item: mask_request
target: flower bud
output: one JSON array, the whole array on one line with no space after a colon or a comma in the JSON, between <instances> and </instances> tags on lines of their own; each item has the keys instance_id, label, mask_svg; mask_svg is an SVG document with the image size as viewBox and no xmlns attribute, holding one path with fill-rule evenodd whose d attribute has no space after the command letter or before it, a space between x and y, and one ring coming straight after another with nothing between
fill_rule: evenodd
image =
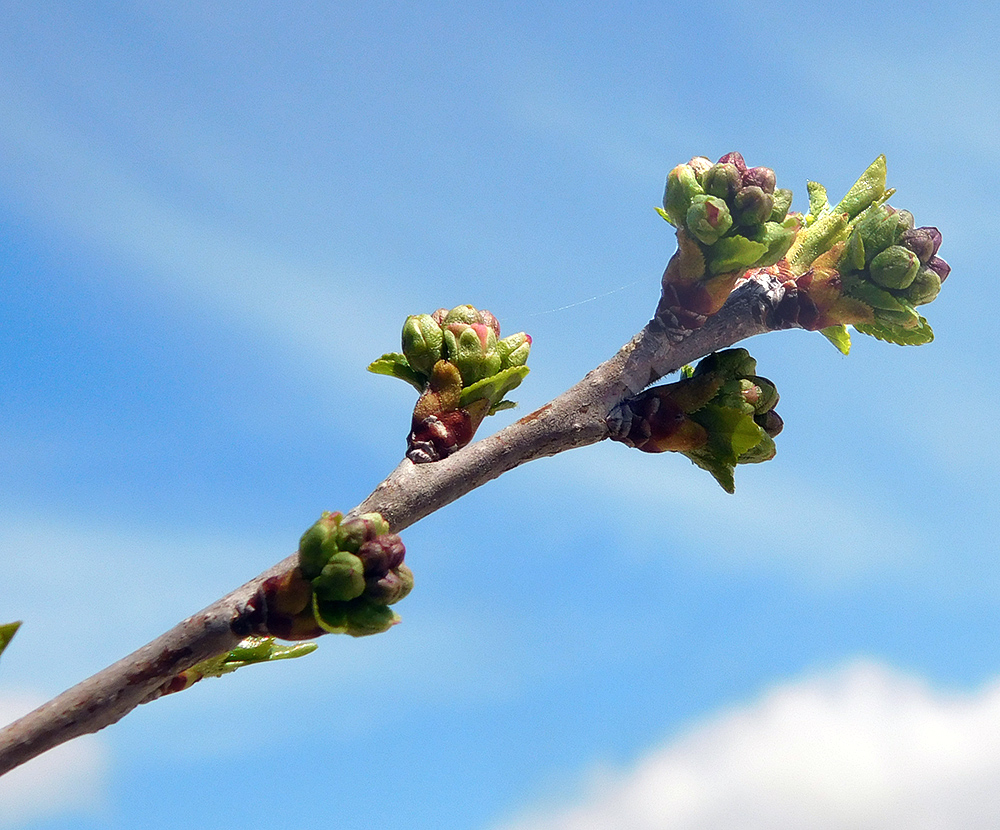
<instances>
[{"instance_id":1,"label":"flower bud","mask_svg":"<svg viewBox=\"0 0 1000 830\"><path fill-rule=\"evenodd\" d=\"M741 185L741 174L735 165L730 163L719 163L708 169L703 176L702 183L705 193L721 199L730 200L735 197Z\"/></svg>"},{"instance_id":2,"label":"flower bud","mask_svg":"<svg viewBox=\"0 0 1000 830\"><path fill-rule=\"evenodd\" d=\"M906 296L914 306L930 303L936 298L941 288L941 278L930 268L925 266L917 274L915 278L908 288Z\"/></svg>"},{"instance_id":3,"label":"flower bud","mask_svg":"<svg viewBox=\"0 0 1000 830\"><path fill-rule=\"evenodd\" d=\"M915 253L922 264L926 265L930 258L936 254L941 241L941 233L935 228L914 228L903 233L898 240L898 244Z\"/></svg>"},{"instance_id":4,"label":"flower bud","mask_svg":"<svg viewBox=\"0 0 1000 830\"><path fill-rule=\"evenodd\" d=\"M368 601L365 597L361 597L345 605L345 633L355 637L367 636L382 633L400 621L398 616L389 607Z\"/></svg>"},{"instance_id":5,"label":"flower bud","mask_svg":"<svg viewBox=\"0 0 1000 830\"><path fill-rule=\"evenodd\" d=\"M747 226L758 225L766 221L772 213L774 201L773 196L764 192L759 186L751 185L742 188L736 195L734 199L734 221L741 226Z\"/></svg>"},{"instance_id":6,"label":"flower bud","mask_svg":"<svg viewBox=\"0 0 1000 830\"><path fill-rule=\"evenodd\" d=\"M942 283L947 279L951 269L947 262L936 256L932 256L926 266L936 273Z\"/></svg>"},{"instance_id":7,"label":"flower bud","mask_svg":"<svg viewBox=\"0 0 1000 830\"><path fill-rule=\"evenodd\" d=\"M473 324L482 324L483 320L480 312L474 307L470 305L460 305L448 311L442 323L442 328L454 323Z\"/></svg>"},{"instance_id":8,"label":"flower bud","mask_svg":"<svg viewBox=\"0 0 1000 830\"><path fill-rule=\"evenodd\" d=\"M731 152L722 156L718 161L719 164L724 164L729 163L734 164L742 177L747 171L747 167L743 157L739 152Z\"/></svg>"},{"instance_id":9,"label":"flower bud","mask_svg":"<svg viewBox=\"0 0 1000 830\"><path fill-rule=\"evenodd\" d=\"M756 167L748 170L743 177L743 186L758 186L765 194L773 194L775 190L776 179L774 171L770 168L764 167Z\"/></svg>"},{"instance_id":10,"label":"flower bud","mask_svg":"<svg viewBox=\"0 0 1000 830\"><path fill-rule=\"evenodd\" d=\"M683 163L674 168L668 175L663 201L664 210L670 222L676 227L682 227L689 207L694 196L703 194L704 192L696 177L694 169Z\"/></svg>"},{"instance_id":11,"label":"flower bud","mask_svg":"<svg viewBox=\"0 0 1000 830\"><path fill-rule=\"evenodd\" d=\"M920 262L917 255L912 251L899 245L892 245L875 256L871 262L869 270L872 280L878 285L886 289L899 290L907 288L913 281L920 267Z\"/></svg>"},{"instance_id":12,"label":"flower bud","mask_svg":"<svg viewBox=\"0 0 1000 830\"><path fill-rule=\"evenodd\" d=\"M773 409L755 416L754 420L764 431L768 435L773 438L780 434L783 428L783 420Z\"/></svg>"},{"instance_id":13,"label":"flower bud","mask_svg":"<svg viewBox=\"0 0 1000 830\"><path fill-rule=\"evenodd\" d=\"M325 601L347 601L361 595L365 588L364 569L362 561L358 556L341 550L332 556L317 577L312 580L312 586L316 596Z\"/></svg>"},{"instance_id":14,"label":"flower bud","mask_svg":"<svg viewBox=\"0 0 1000 830\"><path fill-rule=\"evenodd\" d=\"M364 597L374 603L382 605L391 605L397 603L408 595L412 589L414 581L412 572L406 565L402 564L380 577L366 577L366 588Z\"/></svg>"},{"instance_id":15,"label":"flower bud","mask_svg":"<svg viewBox=\"0 0 1000 830\"><path fill-rule=\"evenodd\" d=\"M443 342L443 330L430 314L410 315L405 322L402 331L402 351L410 366L416 371L429 376L434 365L440 359Z\"/></svg>"},{"instance_id":16,"label":"flower bud","mask_svg":"<svg viewBox=\"0 0 1000 830\"><path fill-rule=\"evenodd\" d=\"M496 337L499 338L500 334L500 325L498 320L491 312L481 309L479 312L482 324L486 325L492 329Z\"/></svg>"},{"instance_id":17,"label":"flower bud","mask_svg":"<svg viewBox=\"0 0 1000 830\"><path fill-rule=\"evenodd\" d=\"M336 538L338 550L356 553L364 542L374 539L378 536L389 532L389 526L379 513L366 513L343 522L339 527Z\"/></svg>"},{"instance_id":18,"label":"flower bud","mask_svg":"<svg viewBox=\"0 0 1000 830\"><path fill-rule=\"evenodd\" d=\"M687 164L693 170L698 181L702 184L704 175L713 165L709 158L702 156L691 158Z\"/></svg>"},{"instance_id":19,"label":"flower bud","mask_svg":"<svg viewBox=\"0 0 1000 830\"><path fill-rule=\"evenodd\" d=\"M405 554L405 548L398 534L387 533L365 542L359 548L357 554L363 565L364 575L366 579L371 576L380 577L390 570L401 565Z\"/></svg>"},{"instance_id":20,"label":"flower bud","mask_svg":"<svg viewBox=\"0 0 1000 830\"><path fill-rule=\"evenodd\" d=\"M301 570L307 579L312 579L319 574L328 557L329 539L335 539L338 527L342 519L342 513L324 512L319 520L302 535L299 545L299 561Z\"/></svg>"},{"instance_id":21,"label":"flower bud","mask_svg":"<svg viewBox=\"0 0 1000 830\"><path fill-rule=\"evenodd\" d=\"M774 409L779 400L779 395L774 384L766 378L749 374L744 380L753 384L749 394L744 393L744 399L753 406L756 415L760 415Z\"/></svg>"},{"instance_id":22,"label":"flower bud","mask_svg":"<svg viewBox=\"0 0 1000 830\"><path fill-rule=\"evenodd\" d=\"M707 374L714 374L727 380L735 378L755 376L756 368L756 361L745 348L733 348L711 353L701 360L695 368L693 373L695 377Z\"/></svg>"},{"instance_id":23,"label":"flower bud","mask_svg":"<svg viewBox=\"0 0 1000 830\"><path fill-rule=\"evenodd\" d=\"M461 375L463 387L468 386L483 378L496 373L500 370L501 359L497 347L497 338L492 328L483 324L449 323L444 330L444 348L450 362L457 367Z\"/></svg>"},{"instance_id":24,"label":"flower bud","mask_svg":"<svg viewBox=\"0 0 1000 830\"><path fill-rule=\"evenodd\" d=\"M501 370L517 366L522 366L526 364L532 342L531 336L523 332L519 332L497 341L497 348L501 361L500 366Z\"/></svg>"},{"instance_id":25,"label":"flower bud","mask_svg":"<svg viewBox=\"0 0 1000 830\"><path fill-rule=\"evenodd\" d=\"M728 207L723 199L712 196L695 196L687 212L685 221L689 232L706 245L713 245L732 225L732 220Z\"/></svg>"}]
</instances>

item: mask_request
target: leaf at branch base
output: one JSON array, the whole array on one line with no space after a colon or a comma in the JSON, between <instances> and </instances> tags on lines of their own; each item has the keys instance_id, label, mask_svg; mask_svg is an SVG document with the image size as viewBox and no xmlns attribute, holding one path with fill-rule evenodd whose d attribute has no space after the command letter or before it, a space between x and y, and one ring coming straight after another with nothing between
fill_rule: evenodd
<instances>
[{"instance_id":1,"label":"leaf at branch base","mask_svg":"<svg viewBox=\"0 0 1000 830\"><path fill-rule=\"evenodd\" d=\"M425 389L427 379L418 374L409 364L405 356L399 353L386 353L371 363L367 368L372 373L390 376L406 381L416 388L421 394Z\"/></svg>"}]
</instances>

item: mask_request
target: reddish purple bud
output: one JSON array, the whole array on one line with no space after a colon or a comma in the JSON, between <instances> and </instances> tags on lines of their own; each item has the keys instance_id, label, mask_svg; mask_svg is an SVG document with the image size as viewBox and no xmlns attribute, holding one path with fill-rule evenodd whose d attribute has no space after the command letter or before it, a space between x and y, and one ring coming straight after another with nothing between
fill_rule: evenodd
<instances>
[{"instance_id":1,"label":"reddish purple bud","mask_svg":"<svg viewBox=\"0 0 1000 830\"><path fill-rule=\"evenodd\" d=\"M385 534L375 539L365 542L359 549L357 555L362 561L366 580L370 577L381 578L390 570L399 566L403 561L405 553L405 548L398 534Z\"/></svg>"},{"instance_id":2,"label":"reddish purple bud","mask_svg":"<svg viewBox=\"0 0 1000 830\"><path fill-rule=\"evenodd\" d=\"M755 167L746 171L742 178L743 186L755 186L760 187L763 192L767 194L773 194L775 189L776 179L774 171L766 167Z\"/></svg>"},{"instance_id":3,"label":"reddish purple bud","mask_svg":"<svg viewBox=\"0 0 1000 830\"><path fill-rule=\"evenodd\" d=\"M500 338L500 324L496 317L490 312L486 310L480 310L480 316L482 320L482 323L491 328L492 328L497 338Z\"/></svg>"},{"instance_id":4,"label":"reddish purple bud","mask_svg":"<svg viewBox=\"0 0 1000 830\"><path fill-rule=\"evenodd\" d=\"M717 162L721 164L729 163L734 164L742 177L747 171L747 166L741 154L737 152L731 152L722 156Z\"/></svg>"},{"instance_id":5,"label":"reddish purple bud","mask_svg":"<svg viewBox=\"0 0 1000 830\"><path fill-rule=\"evenodd\" d=\"M754 416L755 422L772 438L778 435L783 430L783 420L773 409L768 411Z\"/></svg>"},{"instance_id":6,"label":"reddish purple bud","mask_svg":"<svg viewBox=\"0 0 1000 830\"><path fill-rule=\"evenodd\" d=\"M943 284L949 274L951 269L947 262L936 256L932 256L927 263L927 267L936 273Z\"/></svg>"},{"instance_id":7,"label":"reddish purple bud","mask_svg":"<svg viewBox=\"0 0 1000 830\"><path fill-rule=\"evenodd\" d=\"M921 264L926 264L936 254L941 242L941 233L935 228L915 228L904 232L897 243L916 254Z\"/></svg>"}]
</instances>

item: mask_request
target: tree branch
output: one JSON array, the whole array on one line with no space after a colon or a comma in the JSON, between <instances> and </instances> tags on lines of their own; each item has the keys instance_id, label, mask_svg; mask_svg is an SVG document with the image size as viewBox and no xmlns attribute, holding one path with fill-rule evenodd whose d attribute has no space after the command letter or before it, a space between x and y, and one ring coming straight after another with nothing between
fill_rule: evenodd
<instances>
[{"instance_id":1,"label":"tree branch","mask_svg":"<svg viewBox=\"0 0 1000 830\"><path fill-rule=\"evenodd\" d=\"M450 503L479 486L528 461L598 442L609 436L608 417L619 403L684 365L751 336L787 326L776 318L775 310L785 293L780 278L760 271L733 291L723 308L699 328L689 331L655 318L612 358L594 369L573 387L526 417L438 462L416 465L405 459L352 513L379 512L396 533ZM267 611L260 588L266 579L285 574L298 564L294 554L143 647L0 730L0 775L64 742L115 723L140 704L158 698L171 679L202 660L227 652L251 632L266 632Z\"/></svg>"}]
</instances>

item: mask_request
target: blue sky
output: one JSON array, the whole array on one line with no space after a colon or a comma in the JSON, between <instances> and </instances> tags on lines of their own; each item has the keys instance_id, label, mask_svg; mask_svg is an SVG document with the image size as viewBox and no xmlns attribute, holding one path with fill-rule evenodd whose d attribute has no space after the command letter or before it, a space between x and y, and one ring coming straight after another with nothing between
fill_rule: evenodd
<instances>
[{"instance_id":1,"label":"blue sky","mask_svg":"<svg viewBox=\"0 0 1000 830\"><path fill-rule=\"evenodd\" d=\"M781 393L785 426L774 462L738 470L735 497L679 456L646 456L615 445L586 448L516 470L404 532L418 587L399 607L404 622L380 638L325 638L311 657L202 683L0 780L0 828L165 828L203 824L473 829L900 827L933 815L941 826L994 827L1000 820L1000 637L1000 568L996 559L995 322L987 317L995 211L1000 13L985 3L959 13L881 2L789 10L788 4L551 4L51 3L5 2L0 39L0 619L26 621L0 666L0 720L5 721L113 661L284 556L323 509L350 509L402 456L413 391L363 368L395 345L405 315L468 302L494 311L507 331L533 335L532 373L515 395L521 407L483 424L493 430L549 400L622 345L651 316L673 235L654 211L668 169L694 155L741 151L752 165L771 165L802 209L809 178L839 195L877 154L887 153L894 203L941 230L952 276L927 314L938 336L931 346L905 350L857 336L847 359L817 335L788 331L746 343Z\"/></svg>"}]
</instances>

